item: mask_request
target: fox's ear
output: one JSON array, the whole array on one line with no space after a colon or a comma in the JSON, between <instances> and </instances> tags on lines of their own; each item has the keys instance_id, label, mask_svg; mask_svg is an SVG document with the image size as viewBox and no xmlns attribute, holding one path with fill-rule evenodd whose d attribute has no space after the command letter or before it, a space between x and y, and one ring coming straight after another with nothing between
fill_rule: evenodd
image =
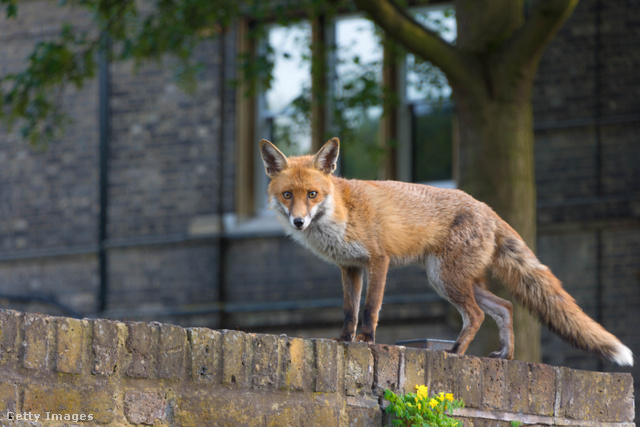
<instances>
[{"instance_id":1,"label":"fox's ear","mask_svg":"<svg viewBox=\"0 0 640 427\"><path fill-rule=\"evenodd\" d=\"M326 174L330 174L334 172L337 166L337 161L339 153L339 139L336 136L325 143L322 148L318 151L313 160L313 166Z\"/></svg>"},{"instance_id":2,"label":"fox's ear","mask_svg":"<svg viewBox=\"0 0 640 427\"><path fill-rule=\"evenodd\" d=\"M259 144L260 148L260 152L264 165L266 174L271 178L273 177L289 166L286 156L272 143L266 139L262 139Z\"/></svg>"}]
</instances>

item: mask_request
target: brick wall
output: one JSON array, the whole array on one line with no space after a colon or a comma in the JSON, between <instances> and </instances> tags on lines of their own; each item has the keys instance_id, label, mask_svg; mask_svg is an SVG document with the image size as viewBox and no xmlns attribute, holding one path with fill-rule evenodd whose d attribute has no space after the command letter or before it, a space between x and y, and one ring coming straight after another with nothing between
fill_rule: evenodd
<instances>
[{"instance_id":1,"label":"brick wall","mask_svg":"<svg viewBox=\"0 0 640 427\"><path fill-rule=\"evenodd\" d=\"M0 423L19 414L33 425L62 425L62 421L74 421L82 425L152 425L353 426L389 425L389 420L381 408L383 389L412 393L416 384L427 384L431 393L450 392L464 400L466 407L455 414L468 425L508 426L514 420L541 425L570 425L631 426L634 415L632 377L628 374L606 374L518 362L453 356L442 352L386 345L346 344L324 339L306 339L200 328L187 329L162 323L117 322L100 319L75 319L1 310L0 318Z\"/></svg>"},{"instance_id":2,"label":"brick wall","mask_svg":"<svg viewBox=\"0 0 640 427\"><path fill-rule=\"evenodd\" d=\"M205 65L199 77L197 94L187 94L177 87L168 59L166 66L144 65L134 72L132 63L110 65L108 71L108 176L107 241L99 242L100 192L100 158L99 85L97 79L88 83L81 91L67 90L61 96L64 110L73 120L62 138L43 149L32 148L15 132L10 134L0 126L0 280L0 304L24 309L62 313L57 308L39 303L17 303L15 296L55 300L71 310L86 314L98 312L101 280L98 251L101 243L106 249L107 308L123 311L131 307L156 310L216 302L218 295L219 240L198 238L219 231L221 213L233 211L233 126L234 88L223 83L221 76L233 78L235 38L225 36L218 41L201 45L194 56ZM32 1L19 6L17 20L0 15L0 75L20 71L36 42L58 35L63 21L87 27L94 25L89 12L82 8L62 7L47 1Z\"/></svg>"},{"instance_id":3,"label":"brick wall","mask_svg":"<svg viewBox=\"0 0 640 427\"><path fill-rule=\"evenodd\" d=\"M63 139L40 149L29 146L19 135L19 126L11 133L0 126L0 279L2 294L21 294L54 297L62 304L78 310L95 309L98 289L97 260L91 252L96 244L99 206L97 197L98 179L98 95L97 82L90 82L82 89L67 88L63 94L63 108L73 121ZM63 19L80 27L90 24L90 13L82 8L60 8L50 2L34 1L21 4L17 19L6 20L3 12L0 16L0 75L20 71L36 43L56 35ZM33 310L57 309L33 303L21 307Z\"/></svg>"},{"instance_id":4,"label":"brick wall","mask_svg":"<svg viewBox=\"0 0 640 427\"><path fill-rule=\"evenodd\" d=\"M172 77L170 63L161 69L155 65L145 65L135 72L131 63L110 66L110 95L109 188L108 235L111 240L125 237L187 233L193 217L217 214L219 210L219 162L220 92L218 77L222 61L216 43L208 43L199 47L195 60L202 61L206 72L199 77L197 93L190 95L181 90Z\"/></svg>"}]
</instances>

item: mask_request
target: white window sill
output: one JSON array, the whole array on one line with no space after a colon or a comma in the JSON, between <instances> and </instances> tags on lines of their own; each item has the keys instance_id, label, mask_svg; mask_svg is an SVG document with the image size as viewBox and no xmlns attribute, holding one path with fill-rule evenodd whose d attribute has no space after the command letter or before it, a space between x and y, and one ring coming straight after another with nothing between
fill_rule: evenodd
<instances>
[{"instance_id":1,"label":"white window sill","mask_svg":"<svg viewBox=\"0 0 640 427\"><path fill-rule=\"evenodd\" d=\"M234 214L227 215L224 219L224 236L230 238L242 238L265 237L277 237L285 235L283 228L276 218L275 213L266 210L247 220L239 222Z\"/></svg>"}]
</instances>

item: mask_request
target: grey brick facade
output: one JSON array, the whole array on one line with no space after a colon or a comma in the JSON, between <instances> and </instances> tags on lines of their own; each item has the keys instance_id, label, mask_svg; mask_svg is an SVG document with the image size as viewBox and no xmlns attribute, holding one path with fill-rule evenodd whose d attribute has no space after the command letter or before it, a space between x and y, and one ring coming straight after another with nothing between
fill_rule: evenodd
<instances>
[{"instance_id":1,"label":"grey brick facade","mask_svg":"<svg viewBox=\"0 0 640 427\"><path fill-rule=\"evenodd\" d=\"M636 69L640 64L640 7L630 2L581 1L574 14L549 47L542 60L534 90L534 112L536 120L536 163L538 202L538 255L556 274L585 311L638 353L640 344L635 326L640 320L640 76ZM544 361L553 364L588 369L616 369L573 349L545 329L543 335ZM640 371L636 366L631 370L637 381Z\"/></svg>"}]
</instances>

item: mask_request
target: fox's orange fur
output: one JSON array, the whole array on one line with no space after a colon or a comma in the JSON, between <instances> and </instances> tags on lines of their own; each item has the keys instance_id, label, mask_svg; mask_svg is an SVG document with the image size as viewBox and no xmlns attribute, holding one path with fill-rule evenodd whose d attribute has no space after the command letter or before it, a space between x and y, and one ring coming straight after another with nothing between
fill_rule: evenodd
<instances>
[{"instance_id":1,"label":"fox's orange fur","mask_svg":"<svg viewBox=\"0 0 640 427\"><path fill-rule=\"evenodd\" d=\"M339 152L339 141L335 137L324 145L315 156L285 157L270 141L260 141L260 149L266 172L271 179L268 191L270 204L290 236L319 256L341 267L343 284L345 321L339 340L374 342L388 267L416 263L424 265L432 285L438 293L458 309L463 319L463 328L452 350L458 354L464 354L487 313L496 320L500 330L500 349L490 356L511 359L514 352L511 303L494 295L485 288L485 276L488 270L501 279L511 292L552 330L574 345L622 365L633 365L633 353L615 337L586 315L547 267L541 264L519 235L490 208L463 192L401 182L348 180L333 176ZM358 311L365 270L369 279L364 309L361 334L356 336Z\"/></svg>"}]
</instances>

